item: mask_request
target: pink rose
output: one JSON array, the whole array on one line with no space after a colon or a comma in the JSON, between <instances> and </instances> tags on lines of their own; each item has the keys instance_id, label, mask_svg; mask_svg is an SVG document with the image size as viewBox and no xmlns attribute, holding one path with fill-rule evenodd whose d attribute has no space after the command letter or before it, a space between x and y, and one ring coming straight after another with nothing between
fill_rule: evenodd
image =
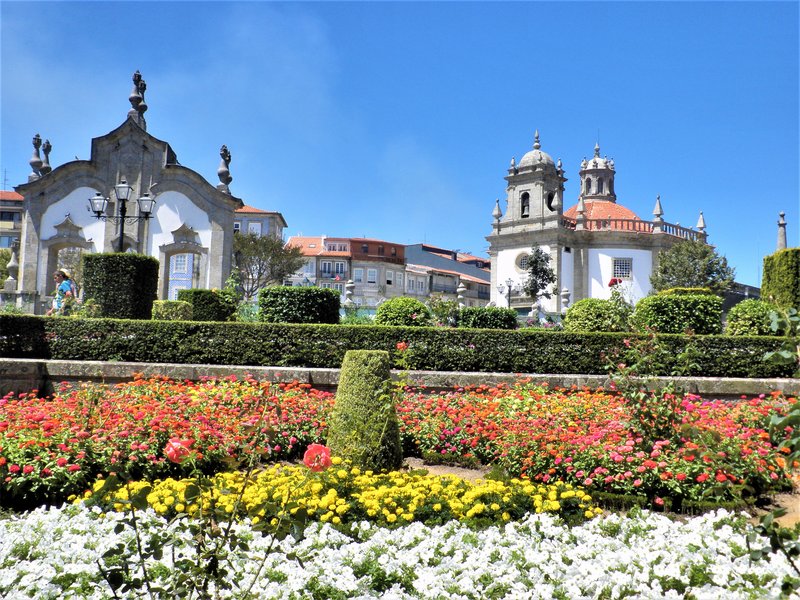
<instances>
[{"instance_id":1,"label":"pink rose","mask_svg":"<svg viewBox=\"0 0 800 600\"><path fill-rule=\"evenodd\" d=\"M311 444L307 449L302 460L306 466L313 471L318 472L322 471L330 467L332 463L329 448L320 444Z\"/></svg>"}]
</instances>

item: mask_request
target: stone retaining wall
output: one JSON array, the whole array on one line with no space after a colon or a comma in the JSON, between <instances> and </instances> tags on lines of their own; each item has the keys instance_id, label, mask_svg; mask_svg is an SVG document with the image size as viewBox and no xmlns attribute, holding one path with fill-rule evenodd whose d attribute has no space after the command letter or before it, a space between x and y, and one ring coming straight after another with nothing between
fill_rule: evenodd
<instances>
[{"instance_id":1,"label":"stone retaining wall","mask_svg":"<svg viewBox=\"0 0 800 600\"><path fill-rule=\"evenodd\" d=\"M91 382L112 384L130 380L134 373L142 373L147 376L162 375L178 380L198 380L203 377L224 377L234 375L241 379L247 375L276 382L300 381L318 389L334 391L338 382L339 370L335 369L182 364L22 359L0 359L0 398L10 392L20 393L38 390L41 395L50 395L59 383ZM594 389L600 387L608 389L610 381L603 375L548 375L466 372L411 371L409 377L413 383L434 390L451 389L470 385L512 383L521 376L528 377L537 382L546 382L553 388L588 387ZM737 397L741 395L753 396L774 391L795 396L800 394L800 379L691 378L674 378L684 390L710 398ZM670 378L657 378L665 382Z\"/></svg>"}]
</instances>

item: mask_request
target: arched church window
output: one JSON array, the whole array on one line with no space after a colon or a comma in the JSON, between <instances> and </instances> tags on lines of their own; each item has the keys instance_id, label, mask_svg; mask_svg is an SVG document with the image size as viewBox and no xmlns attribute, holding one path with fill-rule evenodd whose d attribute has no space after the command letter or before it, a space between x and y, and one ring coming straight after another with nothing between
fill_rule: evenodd
<instances>
[{"instance_id":1,"label":"arched church window","mask_svg":"<svg viewBox=\"0 0 800 600\"><path fill-rule=\"evenodd\" d=\"M597 193L603 193L603 187L604 187L603 183L603 179L599 178L597 182Z\"/></svg>"},{"instance_id":2,"label":"arched church window","mask_svg":"<svg viewBox=\"0 0 800 600\"><path fill-rule=\"evenodd\" d=\"M554 192L549 192L546 199L547 207L550 211L554 210L553 204L555 195L554 196Z\"/></svg>"},{"instance_id":3,"label":"arched church window","mask_svg":"<svg viewBox=\"0 0 800 600\"><path fill-rule=\"evenodd\" d=\"M611 179L609 181L609 192L610 194L614 194L614 181L615 180Z\"/></svg>"},{"instance_id":4,"label":"arched church window","mask_svg":"<svg viewBox=\"0 0 800 600\"><path fill-rule=\"evenodd\" d=\"M586 194L591 194L591 178L587 177L586 180Z\"/></svg>"},{"instance_id":5,"label":"arched church window","mask_svg":"<svg viewBox=\"0 0 800 600\"><path fill-rule=\"evenodd\" d=\"M521 195L521 217L525 218L529 217L530 211L530 200L528 192L526 192Z\"/></svg>"}]
</instances>

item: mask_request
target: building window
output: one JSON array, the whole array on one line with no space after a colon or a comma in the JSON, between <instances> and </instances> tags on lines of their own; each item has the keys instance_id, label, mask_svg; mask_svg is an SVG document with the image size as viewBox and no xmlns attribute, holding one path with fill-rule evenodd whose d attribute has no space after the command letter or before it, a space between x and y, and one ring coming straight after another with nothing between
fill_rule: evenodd
<instances>
[{"instance_id":1,"label":"building window","mask_svg":"<svg viewBox=\"0 0 800 600\"><path fill-rule=\"evenodd\" d=\"M386 270L386 285L390 286L394 284L394 272L390 270Z\"/></svg>"},{"instance_id":2,"label":"building window","mask_svg":"<svg viewBox=\"0 0 800 600\"><path fill-rule=\"evenodd\" d=\"M323 276L330 276L332 272L332 262L330 261L321 261L321 272Z\"/></svg>"},{"instance_id":3,"label":"building window","mask_svg":"<svg viewBox=\"0 0 800 600\"><path fill-rule=\"evenodd\" d=\"M529 254L525 253L527 254L522 254L518 256L517 261L517 268L522 271L527 271L529 264Z\"/></svg>"},{"instance_id":4,"label":"building window","mask_svg":"<svg viewBox=\"0 0 800 600\"><path fill-rule=\"evenodd\" d=\"M172 256L173 264L172 273L179 273L183 274L187 273L188 255L186 254L179 254Z\"/></svg>"},{"instance_id":5,"label":"building window","mask_svg":"<svg viewBox=\"0 0 800 600\"><path fill-rule=\"evenodd\" d=\"M586 180L586 194L591 194L591 178L587 177Z\"/></svg>"},{"instance_id":6,"label":"building window","mask_svg":"<svg viewBox=\"0 0 800 600\"><path fill-rule=\"evenodd\" d=\"M411 292L413 292L414 288L414 279L410 277L407 280L407 290Z\"/></svg>"},{"instance_id":7,"label":"building window","mask_svg":"<svg viewBox=\"0 0 800 600\"><path fill-rule=\"evenodd\" d=\"M248 234L255 234L260 236L262 232L262 224L259 222L252 222L248 224Z\"/></svg>"},{"instance_id":8,"label":"building window","mask_svg":"<svg viewBox=\"0 0 800 600\"><path fill-rule=\"evenodd\" d=\"M337 244L333 243L328 243L330 244L326 244L326 250L330 252L335 252L337 249Z\"/></svg>"},{"instance_id":9,"label":"building window","mask_svg":"<svg viewBox=\"0 0 800 600\"><path fill-rule=\"evenodd\" d=\"M397 251L395 247L391 247L391 256L395 256L397 255Z\"/></svg>"},{"instance_id":10,"label":"building window","mask_svg":"<svg viewBox=\"0 0 800 600\"><path fill-rule=\"evenodd\" d=\"M362 244L361 248L362 252L363 253L367 254L368 252L368 245L366 244Z\"/></svg>"},{"instance_id":11,"label":"building window","mask_svg":"<svg viewBox=\"0 0 800 600\"><path fill-rule=\"evenodd\" d=\"M341 294L345 293L344 292L344 284L340 283L334 283L331 287L340 293Z\"/></svg>"},{"instance_id":12,"label":"building window","mask_svg":"<svg viewBox=\"0 0 800 600\"><path fill-rule=\"evenodd\" d=\"M383 245L379 245L378 248L378 254L380 255L384 255L384 247Z\"/></svg>"},{"instance_id":13,"label":"building window","mask_svg":"<svg viewBox=\"0 0 800 600\"><path fill-rule=\"evenodd\" d=\"M630 280L632 276L632 258L613 258L613 278L617 278L626 280Z\"/></svg>"},{"instance_id":14,"label":"building window","mask_svg":"<svg viewBox=\"0 0 800 600\"><path fill-rule=\"evenodd\" d=\"M397 274L397 286L401 291L403 288L403 273L399 272Z\"/></svg>"},{"instance_id":15,"label":"building window","mask_svg":"<svg viewBox=\"0 0 800 600\"><path fill-rule=\"evenodd\" d=\"M357 268L353 269L353 279L354 283L362 283L363 281L364 272L363 268Z\"/></svg>"},{"instance_id":16,"label":"building window","mask_svg":"<svg viewBox=\"0 0 800 600\"><path fill-rule=\"evenodd\" d=\"M191 289L187 286L185 285L175 285L171 287L171 292L170 296L171 296L170 300L178 300L178 292L183 289Z\"/></svg>"},{"instance_id":17,"label":"building window","mask_svg":"<svg viewBox=\"0 0 800 600\"><path fill-rule=\"evenodd\" d=\"M332 284L328 283L321 283L320 287L326 289L330 289L332 286Z\"/></svg>"},{"instance_id":18,"label":"building window","mask_svg":"<svg viewBox=\"0 0 800 600\"><path fill-rule=\"evenodd\" d=\"M603 186L603 181L602 179L598 179L597 184L597 192L600 194L604 193L603 192L604 184Z\"/></svg>"},{"instance_id":19,"label":"building window","mask_svg":"<svg viewBox=\"0 0 800 600\"><path fill-rule=\"evenodd\" d=\"M347 252L348 248L346 244L341 243L337 245L337 251L342 252Z\"/></svg>"},{"instance_id":20,"label":"building window","mask_svg":"<svg viewBox=\"0 0 800 600\"><path fill-rule=\"evenodd\" d=\"M345 273L345 262L340 261L336 261L334 265L334 270L335 274L340 275L344 275Z\"/></svg>"},{"instance_id":21,"label":"building window","mask_svg":"<svg viewBox=\"0 0 800 600\"><path fill-rule=\"evenodd\" d=\"M13 242L16 238L11 236L0 236L0 248L10 248Z\"/></svg>"},{"instance_id":22,"label":"building window","mask_svg":"<svg viewBox=\"0 0 800 600\"><path fill-rule=\"evenodd\" d=\"M235 221L233 226L234 232L239 233L241 230L241 223L237 221Z\"/></svg>"},{"instance_id":23,"label":"building window","mask_svg":"<svg viewBox=\"0 0 800 600\"><path fill-rule=\"evenodd\" d=\"M307 275L314 275L315 273L316 268L314 260L309 260L304 264L303 273Z\"/></svg>"},{"instance_id":24,"label":"building window","mask_svg":"<svg viewBox=\"0 0 800 600\"><path fill-rule=\"evenodd\" d=\"M377 283L377 269L370 268L368 269L367 270L367 283L369 284L373 284Z\"/></svg>"},{"instance_id":25,"label":"building window","mask_svg":"<svg viewBox=\"0 0 800 600\"><path fill-rule=\"evenodd\" d=\"M523 219L529 217L530 211L530 203L529 192L524 192L521 197L521 215Z\"/></svg>"}]
</instances>

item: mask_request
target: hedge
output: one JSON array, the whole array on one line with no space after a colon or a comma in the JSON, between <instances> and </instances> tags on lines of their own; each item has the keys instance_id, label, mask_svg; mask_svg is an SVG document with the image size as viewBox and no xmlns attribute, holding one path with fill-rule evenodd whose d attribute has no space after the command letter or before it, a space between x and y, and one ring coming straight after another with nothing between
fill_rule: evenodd
<instances>
[{"instance_id":1,"label":"hedge","mask_svg":"<svg viewBox=\"0 0 800 600\"><path fill-rule=\"evenodd\" d=\"M761 296L765 300L770 300L780 307L785 308L795 308L800 309L800 248L788 248L774 253L764 258Z\"/></svg>"},{"instance_id":2,"label":"hedge","mask_svg":"<svg viewBox=\"0 0 800 600\"><path fill-rule=\"evenodd\" d=\"M422 327L384 327L369 325L327 325L116 320L112 319L55 319L24 315L0 315L0 357L73 360L109 360L192 364L294 366L317 368L339 368L348 349L387 350L397 359L397 344L402 341L409 345L405 355L409 368L417 370L551 374L605 374L599 354L623 346L623 341L633 335L624 333L578 333L529 329L511 331ZM660 335L671 357L679 355L690 338L697 349L697 370L688 374L715 377L790 377L794 367L763 362L763 354L780 348L785 338L777 337ZM675 365L666 363L663 375L669 375Z\"/></svg>"},{"instance_id":3,"label":"hedge","mask_svg":"<svg viewBox=\"0 0 800 600\"><path fill-rule=\"evenodd\" d=\"M335 324L339 322L340 296L336 290L316 287L301 287L274 286L260 289L258 299L259 309L258 320L271 323L320 323Z\"/></svg>"},{"instance_id":4,"label":"hedge","mask_svg":"<svg viewBox=\"0 0 800 600\"><path fill-rule=\"evenodd\" d=\"M638 302L630 319L631 328L636 331L644 331L649 327L658 332L667 334L671 333L678 334L690 330L697 334L717 334L722 332L722 298L714 295L703 294L660 293L655 295L645 297Z\"/></svg>"},{"instance_id":5,"label":"hedge","mask_svg":"<svg viewBox=\"0 0 800 600\"><path fill-rule=\"evenodd\" d=\"M236 305L229 302L218 292L214 290L202 289L196 289L182 289L178 291L178 300L189 303L192 308L192 315L191 320L198 321L228 321L233 315L236 309Z\"/></svg>"},{"instance_id":6,"label":"hedge","mask_svg":"<svg viewBox=\"0 0 800 600\"><path fill-rule=\"evenodd\" d=\"M130 253L92 253L83 255L84 297L93 300L99 308L100 316L106 317L130 319L151 319L152 307L157 295L159 264L155 258L145 255Z\"/></svg>"},{"instance_id":7,"label":"hedge","mask_svg":"<svg viewBox=\"0 0 800 600\"><path fill-rule=\"evenodd\" d=\"M466 307L460 310L457 317L458 327L467 328L502 329L510 330L518 328L517 313L515 309L496 307Z\"/></svg>"}]
</instances>

